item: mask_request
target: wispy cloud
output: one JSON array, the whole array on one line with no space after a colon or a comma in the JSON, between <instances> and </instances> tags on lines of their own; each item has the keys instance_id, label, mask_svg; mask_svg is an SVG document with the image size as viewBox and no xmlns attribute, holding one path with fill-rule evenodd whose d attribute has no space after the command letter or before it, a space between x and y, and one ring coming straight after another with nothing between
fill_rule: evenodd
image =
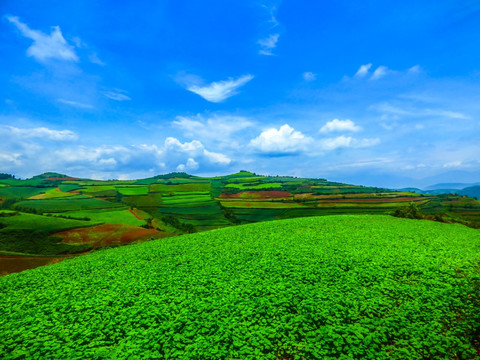
<instances>
[{"instance_id":1,"label":"wispy cloud","mask_svg":"<svg viewBox=\"0 0 480 360\"><path fill-rule=\"evenodd\" d=\"M370 62L369 64L361 65L357 72L356 71L355 77L366 77L364 76L368 75L369 69L370 69L372 65Z\"/></svg>"},{"instance_id":2,"label":"wispy cloud","mask_svg":"<svg viewBox=\"0 0 480 360\"><path fill-rule=\"evenodd\" d=\"M239 116L223 115L216 115L209 117L206 119L200 115L196 116L192 117L177 116L176 120L172 122L174 126L182 130L185 136L192 138L199 139L208 143L215 143L217 147L239 148L241 139L233 135L253 125L247 118Z\"/></svg>"},{"instance_id":3,"label":"wispy cloud","mask_svg":"<svg viewBox=\"0 0 480 360\"><path fill-rule=\"evenodd\" d=\"M334 119L333 120L326 123L320 130L321 133L326 133L338 131L347 131L356 132L361 130L361 127L356 125L355 124L354 122L348 119L344 120Z\"/></svg>"},{"instance_id":4,"label":"wispy cloud","mask_svg":"<svg viewBox=\"0 0 480 360\"><path fill-rule=\"evenodd\" d=\"M232 96L238 94L237 89L244 85L250 81L255 77L251 75L245 75L235 79L229 78L228 80L213 82L205 86L193 85L194 84L188 85L187 83L187 90L188 90L197 94L204 98L206 100L211 102L218 103L223 101Z\"/></svg>"},{"instance_id":5,"label":"wispy cloud","mask_svg":"<svg viewBox=\"0 0 480 360\"><path fill-rule=\"evenodd\" d=\"M131 98L125 94L127 94L127 91L120 89L112 89L114 90L107 91L102 94L108 98L117 101L126 101L131 100Z\"/></svg>"},{"instance_id":6,"label":"wispy cloud","mask_svg":"<svg viewBox=\"0 0 480 360\"><path fill-rule=\"evenodd\" d=\"M260 45L261 49L259 50L259 54L270 56L274 55L272 51L277 45L278 40L280 35L278 33L276 34L270 34L268 37L260 39L257 43Z\"/></svg>"},{"instance_id":7,"label":"wispy cloud","mask_svg":"<svg viewBox=\"0 0 480 360\"><path fill-rule=\"evenodd\" d=\"M276 6L271 6L271 7L264 5L261 6L263 7L269 11L270 18L266 21L271 24L272 24L272 28L279 26L279 23L275 15L277 9Z\"/></svg>"},{"instance_id":8,"label":"wispy cloud","mask_svg":"<svg viewBox=\"0 0 480 360\"><path fill-rule=\"evenodd\" d=\"M320 140L320 147L324 150L333 150L344 147L361 148L369 147L376 145L380 143L380 138L374 138L370 139L368 138L360 139L356 139L352 137L348 136L348 137L343 135L333 138L326 138Z\"/></svg>"},{"instance_id":9,"label":"wispy cloud","mask_svg":"<svg viewBox=\"0 0 480 360\"><path fill-rule=\"evenodd\" d=\"M421 69L420 65L417 65L413 66L406 71L410 74L417 74L422 73L422 67Z\"/></svg>"},{"instance_id":10,"label":"wispy cloud","mask_svg":"<svg viewBox=\"0 0 480 360\"><path fill-rule=\"evenodd\" d=\"M387 75L390 71L386 66L379 66L373 73L370 79L375 80L379 79Z\"/></svg>"},{"instance_id":11,"label":"wispy cloud","mask_svg":"<svg viewBox=\"0 0 480 360\"><path fill-rule=\"evenodd\" d=\"M93 63L101 66L105 66L107 64L101 60L98 56L97 53L93 52L95 53L91 53L88 57L91 63Z\"/></svg>"},{"instance_id":12,"label":"wispy cloud","mask_svg":"<svg viewBox=\"0 0 480 360\"><path fill-rule=\"evenodd\" d=\"M304 151L313 140L313 139L305 135L286 124L285 124L278 129L271 128L264 131L257 137L250 141L250 146L264 153L271 154L292 154Z\"/></svg>"},{"instance_id":13,"label":"wispy cloud","mask_svg":"<svg viewBox=\"0 0 480 360\"><path fill-rule=\"evenodd\" d=\"M303 79L308 82L311 82L316 80L316 74L312 72L304 72L302 75Z\"/></svg>"},{"instance_id":14,"label":"wispy cloud","mask_svg":"<svg viewBox=\"0 0 480 360\"><path fill-rule=\"evenodd\" d=\"M92 105L88 104L81 103L76 101L62 99L60 98L56 100L59 102L70 106L71 106L79 108L89 109L93 109L94 108Z\"/></svg>"},{"instance_id":15,"label":"wispy cloud","mask_svg":"<svg viewBox=\"0 0 480 360\"><path fill-rule=\"evenodd\" d=\"M7 16L7 20L16 26L23 36L33 40L33 44L27 49L27 55L33 57L39 62L43 62L49 59L53 59L78 62L79 59L74 50L73 46L69 45L63 36L59 26L53 26L50 35L48 35L38 30L30 29L26 24L21 22L17 16Z\"/></svg>"},{"instance_id":16,"label":"wispy cloud","mask_svg":"<svg viewBox=\"0 0 480 360\"><path fill-rule=\"evenodd\" d=\"M45 140L62 141L66 141L77 140L78 138L77 134L72 131L68 130L53 130L45 127L31 128L19 128L11 126L0 126L0 133L10 137L16 137L24 139L31 139L35 138Z\"/></svg>"},{"instance_id":17,"label":"wispy cloud","mask_svg":"<svg viewBox=\"0 0 480 360\"><path fill-rule=\"evenodd\" d=\"M371 109L388 114L398 115L412 117L429 117L436 116L445 118L456 119L470 119L471 117L465 114L458 112L449 110L441 109L421 108L409 107L403 108L405 107L395 106L388 103L379 103L381 104L374 105L370 107Z\"/></svg>"}]
</instances>

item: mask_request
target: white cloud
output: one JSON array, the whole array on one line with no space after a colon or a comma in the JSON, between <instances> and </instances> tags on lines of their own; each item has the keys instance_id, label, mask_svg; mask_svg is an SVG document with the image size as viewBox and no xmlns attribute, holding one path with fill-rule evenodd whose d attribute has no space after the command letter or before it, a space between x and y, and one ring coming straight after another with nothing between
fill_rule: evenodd
<instances>
[{"instance_id":1,"label":"white cloud","mask_svg":"<svg viewBox=\"0 0 480 360\"><path fill-rule=\"evenodd\" d=\"M355 124L354 122L348 119L344 120L334 119L333 120L326 123L320 130L321 133L327 133L337 131L349 131L356 132L361 130L361 127L356 125Z\"/></svg>"},{"instance_id":2,"label":"white cloud","mask_svg":"<svg viewBox=\"0 0 480 360\"><path fill-rule=\"evenodd\" d=\"M278 20L276 19L275 14L277 9L276 6L269 7L265 5L260 5L269 11L270 18L267 23L271 23L273 28L277 27L279 24Z\"/></svg>"},{"instance_id":3,"label":"white cloud","mask_svg":"<svg viewBox=\"0 0 480 360\"><path fill-rule=\"evenodd\" d=\"M379 79L383 77L389 73L391 71L385 66L379 66L373 73L370 79L375 80Z\"/></svg>"},{"instance_id":4,"label":"white cloud","mask_svg":"<svg viewBox=\"0 0 480 360\"><path fill-rule=\"evenodd\" d=\"M307 146L314 140L311 138L306 136L300 132L295 130L287 124L285 124L278 129L272 128L263 131L258 137L251 140L249 145L262 152L282 154L294 153L306 150Z\"/></svg>"},{"instance_id":5,"label":"white cloud","mask_svg":"<svg viewBox=\"0 0 480 360\"><path fill-rule=\"evenodd\" d=\"M127 94L127 91L120 89L112 89L114 90L107 91L102 94L108 98L117 101L124 101L131 100L131 98L125 94Z\"/></svg>"},{"instance_id":6,"label":"white cloud","mask_svg":"<svg viewBox=\"0 0 480 360\"><path fill-rule=\"evenodd\" d=\"M370 62L369 64L361 65L357 72L356 71L355 77L364 77L368 74L370 67L371 69L372 64Z\"/></svg>"},{"instance_id":7,"label":"white cloud","mask_svg":"<svg viewBox=\"0 0 480 360\"><path fill-rule=\"evenodd\" d=\"M347 137L343 135L333 138L325 138L320 141L320 147L324 150L330 151L335 149L344 147L361 148L370 147L376 145L380 143L380 139L376 138L372 139L365 138L359 140L351 137Z\"/></svg>"},{"instance_id":8,"label":"white cloud","mask_svg":"<svg viewBox=\"0 0 480 360\"><path fill-rule=\"evenodd\" d=\"M457 168L461 166L462 165L462 161L454 161L446 163L442 166L445 168Z\"/></svg>"},{"instance_id":9,"label":"white cloud","mask_svg":"<svg viewBox=\"0 0 480 360\"><path fill-rule=\"evenodd\" d=\"M223 115L215 115L206 119L200 115L193 117L189 117L177 116L176 120L172 124L183 131L184 135L190 138L195 138L203 141L215 143L218 147L238 148L240 139L236 138L234 135L239 132L254 125L247 118L239 116Z\"/></svg>"},{"instance_id":10,"label":"white cloud","mask_svg":"<svg viewBox=\"0 0 480 360\"><path fill-rule=\"evenodd\" d=\"M61 32L60 27L56 26L53 26L50 35L48 35L40 31L31 29L25 24L20 21L18 17L14 16L8 16L7 19L16 26L23 36L33 40L33 44L27 49L27 55L33 57L38 61L43 62L49 59L53 59L78 62L79 59L75 52L73 47L67 43Z\"/></svg>"},{"instance_id":11,"label":"white cloud","mask_svg":"<svg viewBox=\"0 0 480 360\"><path fill-rule=\"evenodd\" d=\"M440 117L454 119L471 119L471 117L465 114L459 112L448 110L440 109L422 108L418 108L412 107L404 108L397 106L392 105L388 103L381 103L371 106L370 108L383 113L397 115L401 116L418 117Z\"/></svg>"},{"instance_id":12,"label":"white cloud","mask_svg":"<svg viewBox=\"0 0 480 360\"><path fill-rule=\"evenodd\" d=\"M217 82L213 82L206 86L188 85L187 90L188 90L197 94L204 98L205 100L216 103L221 102L226 99L238 93L236 90L250 81L254 78L252 75L244 75L235 80L231 78L227 80Z\"/></svg>"},{"instance_id":13,"label":"white cloud","mask_svg":"<svg viewBox=\"0 0 480 360\"><path fill-rule=\"evenodd\" d=\"M418 65L416 65L412 67L407 70L408 73L411 74L418 74L422 72L422 70L420 66Z\"/></svg>"},{"instance_id":14,"label":"white cloud","mask_svg":"<svg viewBox=\"0 0 480 360\"><path fill-rule=\"evenodd\" d=\"M11 126L0 126L0 134L4 134L7 136L12 137L12 136L24 139L29 139L36 138L44 140L62 141L66 141L77 140L78 138L77 134L69 130L54 130L43 127L35 128L19 128Z\"/></svg>"},{"instance_id":15,"label":"white cloud","mask_svg":"<svg viewBox=\"0 0 480 360\"><path fill-rule=\"evenodd\" d=\"M325 150L333 150L337 148L344 147L348 147L350 146L352 142L352 138L350 137L345 137L344 135L334 138L330 138L322 139L321 142L321 147Z\"/></svg>"},{"instance_id":16,"label":"white cloud","mask_svg":"<svg viewBox=\"0 0 480 360\"><path fill-rule=\"evenodd\" d=\"M311 72L304 72L302 75L303 79L308 82L315 81L316 79L316 74L315 74Z\"/></svg>"},{"instance_id":17,"label":"white cloud","mask_svg":"<svg viewBox=\"0 0 480 360\"><path fill-rule=\"evenodd\" d=\"M92 109L95 108L91 105L69 100L61 99L57 99L58 102L75 107L87 109Z\"/></svg>"},{"instance_id":18,"label":"white cloud","mask_svg":"<svg viewBox=\"0 0 480 360\"><path fill-rule=\"evenodd\" d=\"M205 149L203 151L203 155L207 157L210 161L216 164L225 165L227 165L231 163L231 159L227 156L223 154L219 153L211 152Z\"/></svg>"},{"instance_id":19,"label":"white cloud","mask_svg":"<svg viewBox=\"0 0 480 360\"><path fill-rule=\"evenodd\" d=\"M97 53L93 53L88 56L88 57L91 63L93 63L101 66L105 66L107 64L101 60L98 56Z\"/></svg>"},{"instance_id":20,"label":"white cloud","mask_svg":"<svg viewBox=\"0 0 480 360\"><path fill-rule=\"evenodd\" d=\"M265 38L261 39L257 42L261 47L260 51L259 49L259 54L266 55L270 56L273 55L272 51L277 45L278 40L280 35L278 33L276 34L272 34Z\"/></svg>"},{"instance_id":21,"label":"white cloud","mask_svg":"<svg viewBox=\"0 0 480 360\"><path fill-rule=\"evenodd\" d=\"M183 171L193 170L197 170L199 166L199 164L192 158L188 158L186 164L179 164L176 169L178 171L185 172Z\"/></svg>"}]
</instances>

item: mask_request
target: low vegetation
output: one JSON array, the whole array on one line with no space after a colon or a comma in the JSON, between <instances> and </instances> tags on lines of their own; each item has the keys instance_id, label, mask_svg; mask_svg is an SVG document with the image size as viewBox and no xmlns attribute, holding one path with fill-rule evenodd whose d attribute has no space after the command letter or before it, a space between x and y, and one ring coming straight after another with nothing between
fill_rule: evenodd
<instances>
[{"instance_id":1,"label":"low vegetation","mask_svg":"<svg viewBox=\"0 0 480 360\"><path fill-rule=\"evenodd\" d=\"M331 359L477 359L480 346L480 232L464 226L383 216L354 216L342 215L259 223L170 238L101 251L59 263L0 278L0 354L6 359L52 358L59 359Z\"/></svg>"},{"instance_id":2,"label":"low vegetation","mask_svg":"<svg viewBox=\"0 0 480 360\"><path fill-rule=\"evenodd\" d=\"M423 194L407 191L392 191L384 189L331 182L324 179L306 179L283 176L263 176L244 171L231 175L207 178L203 178L181 173L173 173L140 180L113 180L105 181L82 179L56 173L47 173L25 180L21 180L7 174L0 174L0 209L18 212L23 227L15 227L0 218L0 251L15 251L34 255L43 254L53 255L76 250L70 246L65 247L65 241L73 237L85 240L85 245L106 244L121 244L143 240L154 233L159 238L198 231L210 230L229 226L269 220L314 216L346 214L391 214L402 217L461 223L473 227L480 227L480 201L463 195L451 194L439 195ZM78 220L69 227L65 228L65 220ZM105 229L116 229L109 235ZM43 223L49 224L47 228L37 225Z\"/></svg>"}]
</instances>

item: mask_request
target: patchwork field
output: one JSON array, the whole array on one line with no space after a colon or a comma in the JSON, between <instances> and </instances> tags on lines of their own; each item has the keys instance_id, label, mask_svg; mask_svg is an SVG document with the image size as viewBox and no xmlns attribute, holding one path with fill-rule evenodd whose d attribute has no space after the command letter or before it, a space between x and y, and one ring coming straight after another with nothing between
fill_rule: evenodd
<instances>
[{"instance_id":1,"label":"patchwork field","mask_svg":"<svg viewBox=\"0 0 480 360\"><path fill-rule=\"evenodd\" d=\"M4 359L39 358L64 359L296 359L368 359L372 360L439 359L478 359L480 344L480 232L462 225L394 218L390 216L343 215L302 218L252 224L175 237L96 252L51 265L0 278L0 353Z\"/></svg>"},{"instance_id":2,"label":"patchwork field","mask_svg":"<svg viewBox=\"0 0 480 360\"><path fill-rule=\"evenodd\" d=\"M460 223L473 227L480 227L480 202L473 198L454 194L439 195L421 194L409 191L398 191L330 182L324 179L305 179L279 176L269 177L242 171L231 175L208 178L203 178L181 173L173 173L140 180L105 181L81 179L55 173L47 173L24 180L10 178L0 180L0 209L15 212L19 215L10 219L0 214L0 253L11 252L33 255L53 255L78 252L107 245L139 241L155 236L163 237L267 220L338 214L404 214L404 208L416 206L416 217L439 221Z\"/></svg>"}]
</instances>

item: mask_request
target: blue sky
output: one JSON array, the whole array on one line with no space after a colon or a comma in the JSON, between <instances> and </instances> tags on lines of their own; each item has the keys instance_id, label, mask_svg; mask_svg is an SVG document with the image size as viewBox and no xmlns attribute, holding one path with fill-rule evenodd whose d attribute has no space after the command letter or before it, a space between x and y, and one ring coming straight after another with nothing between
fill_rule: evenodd
<instances>
[{"instance_id":1,"label":"blue sky","mask_svg":"<svg viewBox=\"0 0 480 360\"><path fill-rule=\"evenodd\" d=\"M263 174L319 177L350 183L393 187L424 186L437 182L480 182L480 3L476 1L362 1L141 1L46 1L4 0L0 4L0 171L27 177L50 170L77 176L99 178L140 178L173 171L184 171L198 175L220 175L244 169Z\"/></svg>"}]
</instances>

